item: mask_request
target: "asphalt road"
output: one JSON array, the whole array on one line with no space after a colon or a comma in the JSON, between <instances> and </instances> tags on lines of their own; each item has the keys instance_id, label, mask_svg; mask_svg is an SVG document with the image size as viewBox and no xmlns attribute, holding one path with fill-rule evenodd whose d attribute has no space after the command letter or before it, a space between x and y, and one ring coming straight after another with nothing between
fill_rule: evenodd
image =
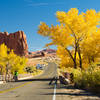
<instances>
[{"instance_id":1,"label":"asphalt road","mask_svg":"<svg viewBox=\"0 0 100 100\"><path fill-rule=\"evenodd\" d=\"M46 66L44 73L41 75L31 79L21 81L17 82L13 82L6 84L4 84L0 85L0 100L100 100L100 98L94 95L83 90L77 89L73 88L75 87L69 86L65 86L58 84L56 88L57 89L54 89L55 85L54 84L50 85L47 84L49 83L51 78L57 74L57 67L54 63L50 63L49 63L47 68Z\"/></svg>"},{"instance_id":2,"label":"asphalt road","mask_svg":"<svg viewBox=\"0 0 100 100\"><path fill-rule=\"evenodd\" d=\"M54 85L48 85L48 84L50 80L50 78L52 78L56 73L57 66L53 63L49 63L48 66L47 68L46 66L44 73L41 75L37 77L31 79L25 80L18 82L9 83L7 87L7 84L2 86L1 90L2 92L0 94L0 100L52 100L53 96L54 95L50 95L48 94L53 94L54 90Z\"/></svg>"}]
</instances>

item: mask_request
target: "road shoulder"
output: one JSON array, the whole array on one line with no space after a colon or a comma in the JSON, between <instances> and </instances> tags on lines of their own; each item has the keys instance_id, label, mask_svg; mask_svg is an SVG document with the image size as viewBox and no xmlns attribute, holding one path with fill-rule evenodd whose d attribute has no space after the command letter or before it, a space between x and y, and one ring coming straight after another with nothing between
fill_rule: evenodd
<instances>
[{"instance_id":1,"label":"road shoulder","mask_svg":"<svg viewBox=\"0 0 100 100\"><path fill-rule=\"evenodd\" d=\"M93 94L89 92L84 91L86 90L77 89L70 85L69 86L59 85L57 86L56 95L56 100L67 100L65 99L70 100L100 100L100 98L97 96L96 96Z\"/></svg>"}]
</instances>

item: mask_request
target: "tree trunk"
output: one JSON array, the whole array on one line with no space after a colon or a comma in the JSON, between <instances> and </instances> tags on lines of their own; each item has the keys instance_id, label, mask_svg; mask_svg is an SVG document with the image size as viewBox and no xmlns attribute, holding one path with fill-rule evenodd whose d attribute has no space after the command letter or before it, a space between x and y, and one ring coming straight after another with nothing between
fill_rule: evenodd
<instances>
[{"instance_id":1,"label":"tree trunk","mask_svg":"<svg viewBox=\"0 0 100 100\"><path fill-rule=\"evenodd\" d=\"M74 62L74 67L76 70L77 67L76 60L72 61Z\"/></svg>"},{"instance_id":2,"label":"tree trunk","mask_svg":"<svg viewBox=\"0 0 100 100\"><path fill-rule=\"evenodd\" d=\"M94 61L94 57L92 55L91 59L93 63Z\"/></svg>"},{"instance_id":3,"label":"tree trunk","mask_svg":"<svg viewBox=\"0 0 100 100\"><path fill-rule=\"evenodd\" d=\"M77 66L76 62L76 58L77 48L77 44L75 39L75 48L74 59L74 68L78 68L75 66Z\"/></svg>"},{"instance_id":4,"label":"tree trunk","mask_svg":"<svg viewBox=\"0 0 100 100\"><path fill-rule=\"evenodd\" d=\"M80 64L79 66L82 70L82 60L80 48L78 45L78 50L79 60L79 64Z\"/></svg>"},{"instance_id":5,"label":"tree trunk","mask_svg":"<svg viewBox=\"0 0 100 100\"><path fill-rule=\"evenodd\" d=\"M76 57L73 57L70 51L66 48L65 48L69 54L73 62L75 70L77 68L76 61Z\"/></svg>"}]
</instances>

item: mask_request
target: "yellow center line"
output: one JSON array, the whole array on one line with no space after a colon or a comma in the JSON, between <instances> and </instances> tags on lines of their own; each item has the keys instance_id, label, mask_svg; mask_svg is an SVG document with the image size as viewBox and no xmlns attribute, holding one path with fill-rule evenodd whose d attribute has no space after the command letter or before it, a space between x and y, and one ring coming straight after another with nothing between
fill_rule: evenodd
<instances>
[{"instance_id":1,"label":"yellow center line","mask_svg":"<svg viewBox=\"0 0 100 100\"><path fill-rule=\"evenodd\" d=\"M13 88L8 89L1 91L0 92L1 93L5 93L16 89L24 86L33 82L28 82L23 84L22 84Z\"/></svg>"}]
</instances>

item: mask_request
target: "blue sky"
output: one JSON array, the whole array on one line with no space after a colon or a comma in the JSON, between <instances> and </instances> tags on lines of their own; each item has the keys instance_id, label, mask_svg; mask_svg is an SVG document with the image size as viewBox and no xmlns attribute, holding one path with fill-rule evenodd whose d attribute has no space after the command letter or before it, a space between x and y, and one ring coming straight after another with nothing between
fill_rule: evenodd
<instances>
[{"instance_id":1,"label":"blue sky","mask_svg":"<svg viewBox=\"0 0 100 100\"><path fill-rule=\"evenodd\" d=\"M50 41L48 39L37 34L38 25L39 25L41 21L44 22L45 22L49 25L52 24L56 25L57 24L56 20L57 20L55 15L56 11L66 11L66 12L71 8L78 8L81 13L81 11L85 12L88 9L95 9L96 11L100 11L100 0L0 0L0 31L2 32L6 31L10 33L16 32L16 31L20 30L24 31L27 37L27 39L29 51L34 51L43 49L44 45ZM51 47L54 48L56 47Z\"/></svg>"}]
</instances>

